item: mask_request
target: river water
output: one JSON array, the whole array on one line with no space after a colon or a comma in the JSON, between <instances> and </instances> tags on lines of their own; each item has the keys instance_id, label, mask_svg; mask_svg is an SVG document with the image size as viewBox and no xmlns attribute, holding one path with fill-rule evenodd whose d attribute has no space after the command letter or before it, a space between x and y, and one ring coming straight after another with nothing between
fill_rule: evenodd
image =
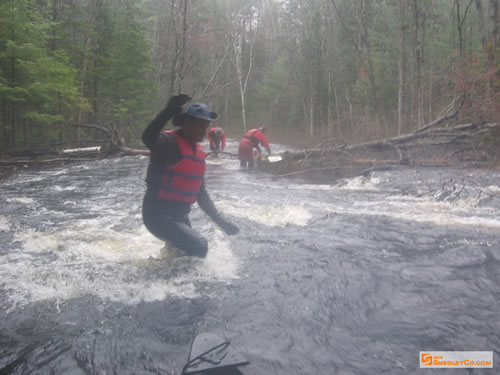
<instances>
[{"instance_id":1,"label":"river water","mask_svg":"<svg viewBox=\"0 0 500 375\"><path fill-rule=\"evenodd\" d=\"M493 351L497 369L500 350L500 173L482 170L444 169L414 169L380 172L327 185L310 184L287 180L274 180L266 173L240 171L238 160L224 158L207 162L206 186L218 208L240 227L240 234L228 238L195 206L191 215L193 226L209 240L209 254L205 260L171 256L142 224L141 208L147 157L136 156L74 164L50 170L28 170L0 181L0 374L181 374L194 335L209 331L231 340L232 346L252 363L241 370L245 374L418 374L419 351ZM498 373L494 370L450 370L453 374ZM228 149L234 152L238 144L229 141Z\"/></svg>"}]
</instances>

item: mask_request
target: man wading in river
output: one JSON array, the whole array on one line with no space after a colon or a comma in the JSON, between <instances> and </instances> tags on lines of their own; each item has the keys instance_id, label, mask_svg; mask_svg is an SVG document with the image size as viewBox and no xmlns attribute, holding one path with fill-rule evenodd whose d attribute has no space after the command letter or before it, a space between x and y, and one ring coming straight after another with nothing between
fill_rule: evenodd
<instances>
[{"instance_id":1,"label":"man wading in river","mask_svg":"<svg viewBox=\"0 0 500 375\"><path fill-rule=\"evenodd\" d=\"M261 127L257 129L250 129L245 135L242 139L239 145L239 158L241 167L246 167L248 162L248 168L254 168L254 155L253 153L254 147L257 151L260 159L262 153L259 144L262 144L266 149L269 155L271 155L271 150L269 144L265 135L266 127Z\"/></svg>"},{"instance_id":2,"label":"man wading in river","mask_svg":"<svg viewBox=\"0 0 500 375\"><path fill-rule=\"evenodd\" d=\"M202 141L211 122L217 120L217 114L210 111L205 104L195 103L190 105L183 111L183 106L192 98L183 94L170 97L167 105L147 127L142 136L142 140L152 153L146 179L147 187L143 203L143 217L144 223L150 232L160 239L170 242L175 246L193 256L206 257L208 246L206 239L192 229L188 216L192 204L197 201L199 205L215 223L228 234L235 234L239 231L236 226L222 217L213 204L204 186L205 154L198 142ZM165 124L174 117L174 125L181 128L176 130L161 131Z\"/></svg>"}]
</instances>

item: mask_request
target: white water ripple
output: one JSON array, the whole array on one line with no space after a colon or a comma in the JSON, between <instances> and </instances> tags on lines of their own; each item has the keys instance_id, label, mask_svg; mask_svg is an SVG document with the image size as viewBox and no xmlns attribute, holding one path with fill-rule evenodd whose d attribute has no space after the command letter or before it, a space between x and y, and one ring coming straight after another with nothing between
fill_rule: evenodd
<instances>
[{"instance_id":1,"label":"white water ripple","mask_svg":"<svg viewBox=\"0 0 500 375\"><path fill-rule=\"evenodd\" d=\"M96 219L77 222L74 226L52 233L27 229L15 234L15 239L23 246L19 249L12 249L6 255L0 256L0 271L3 287L9 297L2 308L9 312L28 304L47 300L62 301L87 295L92 295L104 300L129 304L162 300L170 296L185 298L193 298L201 294L198 285L209 282L227 282L238 277L238 262L231 250L229 241L223 233L211 225L202 228L202 233L209 238L209 253L206 259L194 259L191 268L172 277L161 275L144 277L144 270L150 265L161 268L165 261L174 263L176 259L165 259L164 243L153 237L143 226L131 231L116 231Z\"/></svg>"}]
</instances>

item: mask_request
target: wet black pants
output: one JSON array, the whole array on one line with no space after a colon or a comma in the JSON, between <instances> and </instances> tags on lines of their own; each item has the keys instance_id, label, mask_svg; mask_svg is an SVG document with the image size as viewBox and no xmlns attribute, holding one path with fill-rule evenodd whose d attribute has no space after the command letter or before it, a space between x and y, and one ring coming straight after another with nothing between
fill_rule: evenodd
<instances>
[{"instance_id":1,"label":"wet black pants","mask_svg":"<svg viewBox=\"0 0 500 375\"><path fill-rule=\"evenodd\" d=\"M248 163L248 168L254 168L254 160L251 160L247 162L247 161L241 160L240 161L240 167L245 168L247 167L247 163Z\"/></svg>"},{"instance_id":2,"label":"wet black pants","mask_svg":"<svg viewBox=\"0 0 500 375\"><path fill-rule=\"evenodd\" d=\"M178 248L184 251L187 255L192 256L205 257L208 250L208 245L207 240L198 233L192 229L187 213L180 219L174 218L167 213L159 212L147 204L143 204L143 216L144 224L151 233L163 241L169 242Z\"/></svg>"}]
</instances>

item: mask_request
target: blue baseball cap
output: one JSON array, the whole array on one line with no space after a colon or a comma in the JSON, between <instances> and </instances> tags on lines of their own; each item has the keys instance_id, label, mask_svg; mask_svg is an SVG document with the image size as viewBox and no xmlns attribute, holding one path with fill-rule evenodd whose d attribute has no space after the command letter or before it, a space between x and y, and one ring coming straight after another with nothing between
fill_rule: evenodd
<instances>
[{"instance_id":1,"label":"blue baseball cap","mask_svg":"<svg viewBox=\"0 0 500 375\"><path fill-rule=\"evenodd\" d=\"M192 103L184 110L182 114L184 115L188 115L193 117L210 121L215 121L218 117L217 113L210 111L207 105L202 103Z\"/></svg>"}]
</instances>

